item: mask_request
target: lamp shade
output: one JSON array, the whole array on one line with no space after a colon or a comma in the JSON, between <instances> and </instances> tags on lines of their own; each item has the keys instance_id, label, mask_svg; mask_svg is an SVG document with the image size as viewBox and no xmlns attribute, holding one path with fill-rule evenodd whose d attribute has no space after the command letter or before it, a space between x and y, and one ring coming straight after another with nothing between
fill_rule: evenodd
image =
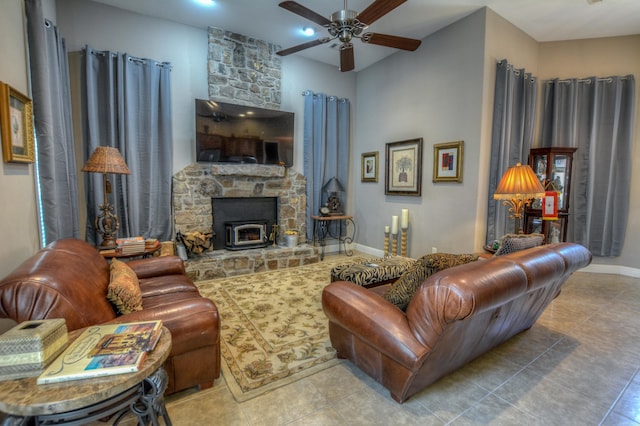
<instances>
[{"instance_id":1,"label":"lamp shade","mask_svg":"<svg viewBox=\"0 0 640 426\"><path fill-rule=\"evenodd\" d=\"M322 190L327 193L344 192L344 188L336 177L332 177L323 187Z\"/></svg>"},{"instance_id":2,"label":"lamp shade","mask_svg":"<svg viewBox=\"0 0 640 426\"><path fill-rule=\"evenodd\" d=\"M113 147L98 146L92 154L81 170L84 172L108 173L121 174L131 174L129 169L118 149Z\"/></svg>"},{"instance_id":3,"label":"lamp shade","mask_svg":"<svg viewBox=\"0 0 640 426\"><path fill-rule=\"evenodd\" d=\"M503 176L494 194L494 199L499 200L510 200L515 197L520 199L541 198L545 196L545 190L530 166L517 163L515 166L509 167Z\"/></svg>"}]
</instances>

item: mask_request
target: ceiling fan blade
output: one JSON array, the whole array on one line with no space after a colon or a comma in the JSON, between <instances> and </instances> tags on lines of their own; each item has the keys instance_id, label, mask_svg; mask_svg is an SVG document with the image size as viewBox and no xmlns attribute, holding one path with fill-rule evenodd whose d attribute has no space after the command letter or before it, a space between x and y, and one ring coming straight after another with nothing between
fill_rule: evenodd
<instances>
[{"instance_id":1,"label":"ceiling fan blade","mask_svg":"<svg viewBox=\"0 0 640 426\"><path fill-rule=\"evenodd\" d=\"M370 25L374 22L390 12L408 0L376 0L371 4L363 11L357 15L357 19L361 22L367 25Z\"/></svg>"},{"instance_id":2,"label":"ceiling fan blade","mask_svg":"<svg viewBox=\"0 0 640 426\"><path fill-rule=\"evenodd\" d=\"M331 23L331 21L325 17L305 7L294 1L284 1L280 3L279 2L279 6L289 11L305 18L318 24L322 26L329 26Z\"/></svg>"},{"instance_id":3,"label":"ceiling fan blade","mask_svg":"<svg viewBox=\"0 0 640 426\"><path fill-rule=\"evenodd\" d=\"M363 42L405 50L412 51L416 50L421 45L421 40L414 39L378 33L366 33L361 38Z\"/></svg>"},{"instance_id":4,"label":"ceiling fan blade","mask_svg":"<svg viewBox=\"0 0 640 426\"><path fill-rule=\"evenodd\" d=\"M353 70L355 66L354 63L354 54L353 45L350 43L340 46L340 71L345 72Z\"/></svg>"},{"instance_id":5,"label":"ceiling fan blade","mask_svg":"<svg viewBox=\"0 0 640 426\"><path fill-rule=\"evenodd\" d=\"M326 37L311 41L276 52L276 54L280 56L285 56L309 48L323 44L329 42L332 38Z\"/></svg>"}]
</instances>

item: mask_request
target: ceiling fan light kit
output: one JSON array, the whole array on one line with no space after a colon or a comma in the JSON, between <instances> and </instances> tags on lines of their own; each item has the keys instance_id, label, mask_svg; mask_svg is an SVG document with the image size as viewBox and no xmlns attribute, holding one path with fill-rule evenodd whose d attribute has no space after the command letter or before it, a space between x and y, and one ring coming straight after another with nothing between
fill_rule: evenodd
<instances>
[{"instance_id":1,"label":"ceiling fan light kit","mask_svg":"<svg viewBox=\"0 0 640 426\"><path fill-rule=\"evenodd\" d=\"M362 42L410 51L416 50L421 44L420 40L378 33L361 33L370 25L406 1L407 0L376 0L360 13L348 9L346 0L343 9L335 12L328 19L294 1L282 1L279 6L326 28L329 33L330 37L324 37L276 52L279 56L285 56L309 48L327 43L332 40L338 39L340 43L340 70L344 72L353 70L355 66L352 38L360 38Z\"/></svg>"}]
</instances>

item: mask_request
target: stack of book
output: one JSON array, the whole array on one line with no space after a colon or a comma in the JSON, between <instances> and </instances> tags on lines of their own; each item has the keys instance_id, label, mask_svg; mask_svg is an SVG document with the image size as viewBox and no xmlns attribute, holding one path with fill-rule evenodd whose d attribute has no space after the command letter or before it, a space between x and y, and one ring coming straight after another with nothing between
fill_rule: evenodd
<instances>
[{"instance_id":1,"label":"stack of book","mask_svg":"<svg viewBox=\"0 0 640 426\"><path fill-rule=\"evenodd\" d=\"M98 325L87 327L74 342L70 344L40 375L37 379L37 384L43 384L134 372L138 371L149 353L154 349L162 333L162 320Z\"/></svg>"},{"instance_id":2,"label":"stack of book","mask_svg":"<svg viewBox=\"0 0 640 426\"><path fill-rule=\"evenodd\" d=\"M156 248L160 246L160 242L157 239L153 238L149 238L145 240L145 249L147 250L151 250Z\"/></svg>"},{"instance_id":3,"label":"stack of book","mask_svg":"<svg viewBox=\"0 0 640 426\"><path fill-rule=\"evenodd\" d=\"M133 254L144 253L145 249L145 241L143 237L130 237L116 240L118 246L117 249L118 252L124 255L129 255Z\"/></svg>"}]
</instances>

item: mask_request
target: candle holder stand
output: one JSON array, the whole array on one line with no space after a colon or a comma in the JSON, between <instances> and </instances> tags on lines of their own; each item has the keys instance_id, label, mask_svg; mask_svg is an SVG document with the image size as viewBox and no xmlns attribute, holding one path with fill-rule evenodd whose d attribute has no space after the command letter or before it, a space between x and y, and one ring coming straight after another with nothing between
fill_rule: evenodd
<instances>
[{"instance_id":1,"label":"candle holder stand","mask_svg":"<svg viewBox=\"0 0 640 426\"><path fill-rule=\"evenodd\" d=\"M406 257L407 255L407 234L408 228L402 228L401 231L401 256Z\"/></svg>"},{"instance_id":2,"label":"candle holder stand","mask_svg":"<svg viewBox=\"0 0 640 426\"><path fill-rule=\"evenodd\" d=\"M392 238L391 243L392 241L392 246L391 255L393 256L397 255L398 243L398 237L397 239L398 234L397 233L393 234L392 232Z\"/></svg>"},{"instance_id":3,"label":"candle holder stand","mask_svg":"<svg viewBox=\"0 0 640 426\"><path fill-rule=\"evenodd\" d=\"M389 242L390 234L389 232L385 232L384 244L383 253L383 257L385 258L389 256Z\"/></svg>"}]
</instances>

